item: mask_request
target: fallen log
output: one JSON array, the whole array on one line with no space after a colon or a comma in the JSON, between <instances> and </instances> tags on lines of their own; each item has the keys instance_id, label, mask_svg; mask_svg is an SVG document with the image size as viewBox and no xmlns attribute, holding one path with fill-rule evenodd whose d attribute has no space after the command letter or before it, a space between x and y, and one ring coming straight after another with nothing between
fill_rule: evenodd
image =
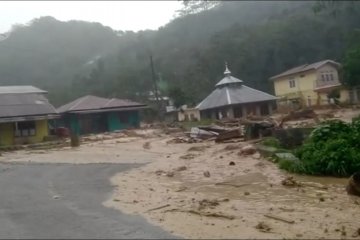
<instances>
[{"instance_id":1,"label":"fallen log","mask_svg":"<svg viewBox=\"0 0 360 240\"><path fill-rule=\"evenodd\" d=\"M215 185L231 186L234 187L238 188L250 185L252 184L236 184L228 182L218 182L220 183L215 183Z\"/></svg>"},{"instance_id":2,"label":"fallen log","mask_svg":"<svg viewBox=\"0 0 360 240\"><path fill-rule=\"evenodd\" d=\"M152 211L162 209L170 206L170 204L166 204L164 205L150 209L146 211L146 213Z\"/></svg>"},{"instance_id":3,"label":"fallen log","mask_svg":"<svg viewBox=\"0 0 360 240\"><path fill-rule=\"evenodd\" d=\"M223 213L218 213L202 212L194 210L185 210L175 209L171 209L164 212L180 212L189 213L201 216L210 217L222 218L226 219L231 220L235 219L235 216L222 214Z\"/></svg>"},{"instance_id":4,"label":"fallen log","mask_svg":"<svg viewBox=\"0 0 360 240\"><path fill-rule=\"evenodd\" d=\"M281 217L268 214L264 214L265 217L281 221L287 223L292 224L296 222L293 220L291 220Z\"/></svg>"}]
</instances>

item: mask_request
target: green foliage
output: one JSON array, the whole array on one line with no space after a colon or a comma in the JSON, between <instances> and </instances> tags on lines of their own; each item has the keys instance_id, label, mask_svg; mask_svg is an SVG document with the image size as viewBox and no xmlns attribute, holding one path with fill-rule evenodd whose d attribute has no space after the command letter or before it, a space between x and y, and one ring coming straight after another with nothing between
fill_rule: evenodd
<instances>
[{"instance_id":1,"label":"green foliage","mask_svg":"<svg viewBox=\"0 0 360 240\"><path fill-rule=\"evenodd\" d=\"M329 120L324 122L311 133L310 136L311 141L317 142L326 141L329 139L332 139L342 137L348 137L352 130L350 126L342 121L340 120Z\"/></svg>"},{"instance_id":2,"label":"green foliage","mask_svg":"<svg viewBox=\"0 0 360 240\"><path fill-rule=\"evenodd\" d=\"M343 66L344 76L344 80L345 84L351 87L354 86L359 86L360 84L360 43L359 45L348 50L345 57Z\"/></svg>"},{"instance_id":3,"label":"green foliage","mask_svg":"<svg viewBox=\"0 0 360 240\"><path fill-rule=\"evenodd\" d=\"M185 93L181 88L177 87L172 87L171 89L170 87L168 94L170 98L174 101L174 105L177 109L178 108L183 105L187 102L187 98Z\"/></svg>"},{"instance_id":4,"label":"green foliage","mask_svg":"<svg viewBox=\"0 0 360 240\"><path fill-rule=\"evenodd\" d=\"M338 121L329 121L325 122L315 129L306 143L301 147L295 151L296 156L301 160L299 162L285 163L281 163L281 168L285 169L289 171L304 174L317 175L344 176L348 176L360 170L360 145L359 141L360 133L360 121L356 120L349 124L336 120Z\"/></svg>"},{"instance_id":5,"label":"green foliage","mask_svg":"<svg viewBox=\"0 0 360 240\"><path fill-rule=\"evenodd\" d=\"M281 148L281 144L279 140L277 138L271 137L267 137L263 139L261 143L266 146L278 148Z\"/></svg>"}]
</instances>

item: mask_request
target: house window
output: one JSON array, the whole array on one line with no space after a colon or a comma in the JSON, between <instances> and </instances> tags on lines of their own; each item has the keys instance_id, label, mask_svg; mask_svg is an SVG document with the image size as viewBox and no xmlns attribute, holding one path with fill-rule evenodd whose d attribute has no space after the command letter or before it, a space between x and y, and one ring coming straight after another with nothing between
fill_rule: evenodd
<instances>
[{"instance_id":1,"label":"house window","mask_svg":"<svg viewBox=\"0 0 360 240\"><path fill-rule=\"evenodd\" d=\"M334 77L332 73L330 75L330 80L333 81L334 79Z\"/></svg>"},{"instance_id":2,"label":"house window","mask_svg":"<svg viewBox=\"0 0 360 240\"><path fill-rule=\"evenodd\" d=\"M295 79L290 79L289 82L289 86L290 88L294 88L295 86Z\"/></svg>"},{"instance_id":3,"label":"house window","mask_svg":"<svg viewBox=\"0 0 360 240\"><path fill-rule=\"evenodd\" d=\"M23 122L16 122L15 125L15 135L16 137L20 137L35 136L36 134L36 132L35 121L27 121Z\"/></svg>"},{"instance_id":4,"label":"house window","mask_svg":"<svg viewBox=\"0 0 360 240\"><path fill-rule=\"evenodd\" d=\"M325 81L325 75L323 73L321 76L321 79L324 83Z\"/></svg>"},{"instance_id":5,"label":"house window","mask_svg":"<svg viewBox=\"0 0 360 240\"><path fill-rule=\"evenodd\" d=\"M326 78L327 83L330 79L329 78L329 74L326 74L325 76Z\"/></svg>"}]
</instances>

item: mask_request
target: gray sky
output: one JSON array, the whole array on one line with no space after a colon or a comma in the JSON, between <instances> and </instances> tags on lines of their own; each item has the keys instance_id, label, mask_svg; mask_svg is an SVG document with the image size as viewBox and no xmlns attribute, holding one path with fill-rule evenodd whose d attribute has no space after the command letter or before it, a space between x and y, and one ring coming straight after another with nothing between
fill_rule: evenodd
<instances>
[{"instance_id":1,"label":"gray sky","mask_svg":"<svg viewBox=\"0 0 360 240\"><path fill-rule=\"evenodd\" d=\"M0 33L10 30L11 26L18 23L23 24L27 23L31 20L43 16L52 16L61 21L74 20L81 20L95 22L99 22L116 30L131 30L135 31L147 29L156 29L164 25L170 21L177 10L181 8L181 1L0 1Z\"/></svg>"}]
</instances>

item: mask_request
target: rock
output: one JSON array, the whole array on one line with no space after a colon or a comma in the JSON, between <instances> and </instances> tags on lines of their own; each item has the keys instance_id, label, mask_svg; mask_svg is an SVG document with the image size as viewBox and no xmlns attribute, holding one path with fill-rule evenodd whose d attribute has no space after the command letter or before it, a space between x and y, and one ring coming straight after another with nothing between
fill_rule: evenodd
<instances>
[{"instance_id":1,"label":"rock","mask_svg":"<svg viewBox=\"0 0 360 240\"><path fill-rule=\"evenodd\" d=\"M244 155L251 155L255 153L256 153L256 151L255 147L251 145L247 145L247 146L242 147L240 153Z\"/></svg>"},{"instance_id":2,"label":"rock","mask_svg":"<svg viewBox=\"0 0 360 240\"><path fill-rule=\"evenodd\" d=\"M360 196L360 172L355 172L349 179L348 184L346 188L346 190L349 195L353 195Z\"/></svg>"},{"instance_id":3,"label":"rock","mask_svg":"<svg viewBox=\"0 0 360 240\"><path fill-rule=\"evenodd\" d=\"M53 196L53 199L57 199L61 198L57 195Z\"/></svg>"},{"instance_id":4,"label":"rock","mask_svg":"<svg viewBox=\"0 0 360 240\"><path fill-rule=\"evenodd\" d=\"M232 161L230 162L229 163L230 166L234 166L235 164L236 163Z\"/></svg>"},{"instance_id":5,"label":"rock","mask_svg":"<svg viewBox=\"0 0 360 240\"><path fill-rule=\"evenodd\" d=\"M208 171L204 171L203 175L206 177L210 177L210 172Z\"/></svg>"},{"instance_id":6,"label":"rock","mask_svg":"<svg viewBox=\"0 0 360 240\"><path fill-rule=\"evenodd\" d=\"M260 159L261 157L260 153L256 152L258 153L253 154L253 156L252 157L256 159Z\"/></svg>"},{"instance_id":7,"label":"rock","mask_svg":"<svg viewBox=\"0 0 360 240\"><path fill-rule=\"evenodd\" d=\"M244 192L244 195L248 196L249 194L250 196L250 192Z\"/></svg>"},{"instance_id":8,"label":"rock","mask_svg":"<svg viewBox=\"0 0 360 240\"><path fill-rule=\"evenodd\" d=\"M325 200L325 198L324 197L320 197L319 200L320 202L324 202Z\"/></svg>"}]
</instances>

